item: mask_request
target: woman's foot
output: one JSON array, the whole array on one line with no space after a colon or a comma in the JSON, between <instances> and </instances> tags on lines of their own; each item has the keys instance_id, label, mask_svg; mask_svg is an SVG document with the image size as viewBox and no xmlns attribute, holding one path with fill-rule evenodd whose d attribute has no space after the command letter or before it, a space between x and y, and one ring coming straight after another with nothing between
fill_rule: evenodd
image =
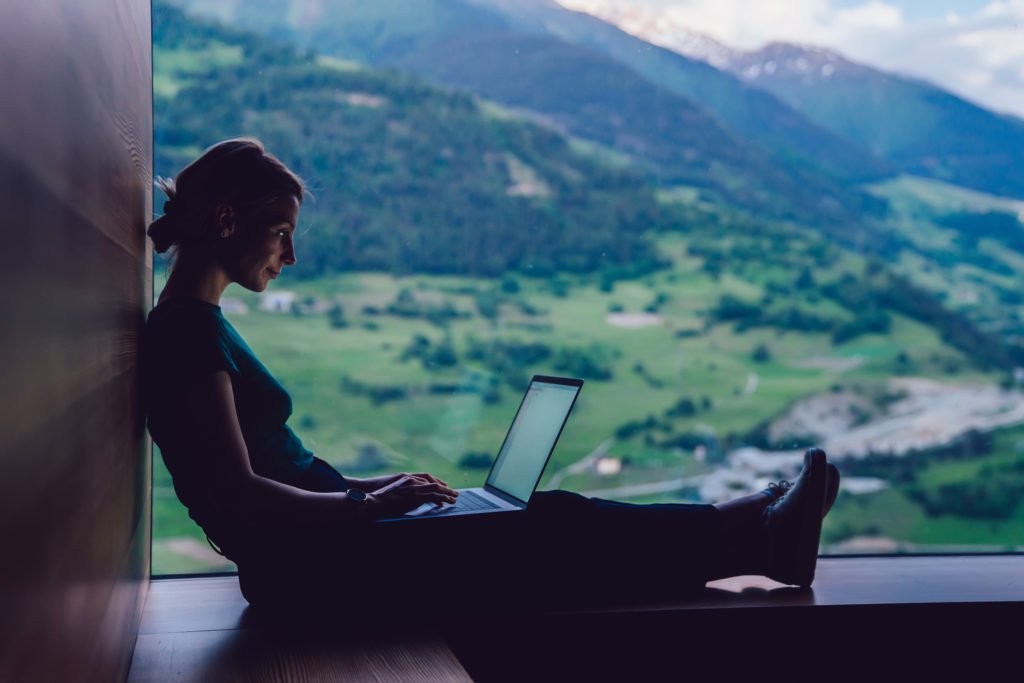
<instances>
[{"instance_id":1,"label":"woman's foot","mask_svg":"<svg viewBox=\"0 0 1024 683\"><path fill-rule=\"evenodd\" d=\"M757 521L768 506L784 496L794 484L786 479L769 483L767 487L758 492L720 503L716 503L715 507L737 523L748 523ZM826 471L826 497L822 512L822 519L826 516L833 504L838 492L840 477L838 469L832 463L828 463Z\"/></svg>"},{"instance_id":2,"label":"woman's foot","mask_svg":"<svg viewBox=\"0 0 1024 683\"><path fill-rule=\"evenodd\" d=\"M841 479L839 469L832 463L826 463L826 495L822 515L823 520L831 509L834 503L838 493Z\"/></svg>"},{"instance_id":3,"label":"woman's foot","mask_svg":"<svg viewBox=\"0 0 1024 683\"><path fill-rule=\"evenodd\" d=\"M829 494L831 490L838 491L838 469L830 473L825 453L820 449L809 449L804 455L804 468L783 496L765 508L760 519L767 534L769 552L767 576L783 583L807 587L812 583L815 572L822 517L827 510L826 501L830 505Z\"/></svg>"},{"instance_id":4,"label":"woman's foot","mask_svg":"<svg viewBox=\"0 0 1024 683\"><path fill-rule=\"evenodd\" d=\"M768 505L782 497L791 486L790 482L782 480L778 482L773 482L761 491L723 502L714 504L716 508L721 512L738 518L745 517L757 519Z\"/></svg>"},{"instance_id":5,"label":"woman's foot","mask_svg":"<svg viewBox=\"0 0 1024 683\"><path fill-rule=\"evenodd\" d=\"M841 476L837 467L832 463L826 463L826 494L821 517L825 518L832 507L838 494ZM761 493L765 498L765 504L771 503L785 495L793 485L791 481L781 480L777 482L772 482Z\"/></svg>"}]
</instances>

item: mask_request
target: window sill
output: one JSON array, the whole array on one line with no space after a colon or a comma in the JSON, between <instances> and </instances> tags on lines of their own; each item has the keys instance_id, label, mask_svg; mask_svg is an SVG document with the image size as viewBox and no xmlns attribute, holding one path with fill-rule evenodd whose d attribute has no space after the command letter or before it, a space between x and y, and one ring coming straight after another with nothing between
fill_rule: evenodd
<instances>
[{"instance_id":1,"label":"window sill","mask_svg":"<svg viewBox=\"0 0 1024 683\"><path fill-rule=\"evenodd\" d=\"M706 591L699 596L649 603L597 608L582 612L636 612L749 607L786 607L990 603L1024 603L1024 554L998 555L824 557L819 560L814 585L808 589L789 587L761 576L740 576L709 583ZM160 589L150 592L151 615L190 623L189 628L235 628L241 620L247 604L238 589L237 574L223 574L215 576L155 577ZM145 621L141 632L148 632Z\"/></svg>"},{"instance_id":2,"label":"window sill","mask_svg":"<svg viewBox=\"0 0 1024 683\"><path fill-rule=\"evenodd\" d=\"M789 587L761 576L741 576L709 583L706 593L694 598L657 604L635 605L616 609L636 611L752 607L781 607L899 605L969 603L1024 603L1024 554L1006 555L898 556L870 557L827 557L819 559L814 585L807 589Z\"/></svg>"}]
</instances>

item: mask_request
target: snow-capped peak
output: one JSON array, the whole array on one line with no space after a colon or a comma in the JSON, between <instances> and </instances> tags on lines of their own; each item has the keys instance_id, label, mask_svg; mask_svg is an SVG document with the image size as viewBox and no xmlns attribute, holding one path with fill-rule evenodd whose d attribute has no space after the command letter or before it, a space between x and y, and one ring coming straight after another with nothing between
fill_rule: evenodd
<instances>
[{"instance_id":1,"label":"snow-capped peak","mask_svg":"<svg viewBox=\"0 0 1024 683\"><path fill-rule=\"evenodd\" d=\"M556 0L567 9L585 12L610 23L627 32L642 39L752 81L765 78L799 78L806 82L830 80L840 72L850 72L862 68L850 62L837 53L825 48L779 42L774 42L756 50L748 51L734 49L705 34L689 28L681 17L670 10L659 11L645 8L624 6L612 0Z\"/></svg>"},{"instance_id":2,"label":"snow-capped peak","mask_svg":"<svg viewBox=\"0 0 1024 683\"><path fill-rule=\"evenodd\" d=\"M693 59L705 62L720 69L728 69L731 61L742 54L707 35L691 29L670 13L638 7L632 7L608 0L557 0L559 4L569 9L587 13L614 25L626 32L651 43L671 50Z\"/></svg>"},{"instance_id":3,"label":"snow-capped peak","mask_svg":"<svg viewBox=\"0 0 1024 683\"><path fill-rule=\"evenodd\" d=\"M734 73L747 80L755 80L766 77L785 78L798 78L806 82L817 81L829 81L838 73L848 73L862 68L850 62L837 53L824 48L787 43L775 42L757 50L738 54L727 68Z\"/></svg>"}]
</instances>

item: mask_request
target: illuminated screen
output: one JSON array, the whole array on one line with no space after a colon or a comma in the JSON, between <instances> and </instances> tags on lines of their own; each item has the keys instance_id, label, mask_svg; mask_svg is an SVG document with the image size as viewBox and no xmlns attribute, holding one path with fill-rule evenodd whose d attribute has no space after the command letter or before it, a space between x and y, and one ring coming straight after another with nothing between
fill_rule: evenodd
<instances>
[{"instance_id":1,"label":"illuminated screen","mask_svg":"<svg viewBox=\"0 0 1024 683\"><path fill-rule=\"evenodd\" d=\"M580 387L533 381L528 389L516 418L506 438L487 483L523 501L527 501L534 490Z\"/></svg>"}]
</instances>

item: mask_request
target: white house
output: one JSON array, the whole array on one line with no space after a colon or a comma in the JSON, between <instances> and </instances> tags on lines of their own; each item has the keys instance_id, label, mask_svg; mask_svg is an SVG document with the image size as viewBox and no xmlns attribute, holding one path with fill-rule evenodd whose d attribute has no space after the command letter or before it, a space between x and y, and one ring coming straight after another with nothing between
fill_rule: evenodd
<instances>
[{"instance_id":1,"label":"white house","mask_svg":"<svg viewBox=\"0 0 1024 683\"><path fill-rule=\"evenodd\" d=\"M261 310L273 312L290 312L296 300L296 296L294 292L288 291L275 291L273 292L264 292L261 296L259 306Z\"/></svg>"}]
</instances>

